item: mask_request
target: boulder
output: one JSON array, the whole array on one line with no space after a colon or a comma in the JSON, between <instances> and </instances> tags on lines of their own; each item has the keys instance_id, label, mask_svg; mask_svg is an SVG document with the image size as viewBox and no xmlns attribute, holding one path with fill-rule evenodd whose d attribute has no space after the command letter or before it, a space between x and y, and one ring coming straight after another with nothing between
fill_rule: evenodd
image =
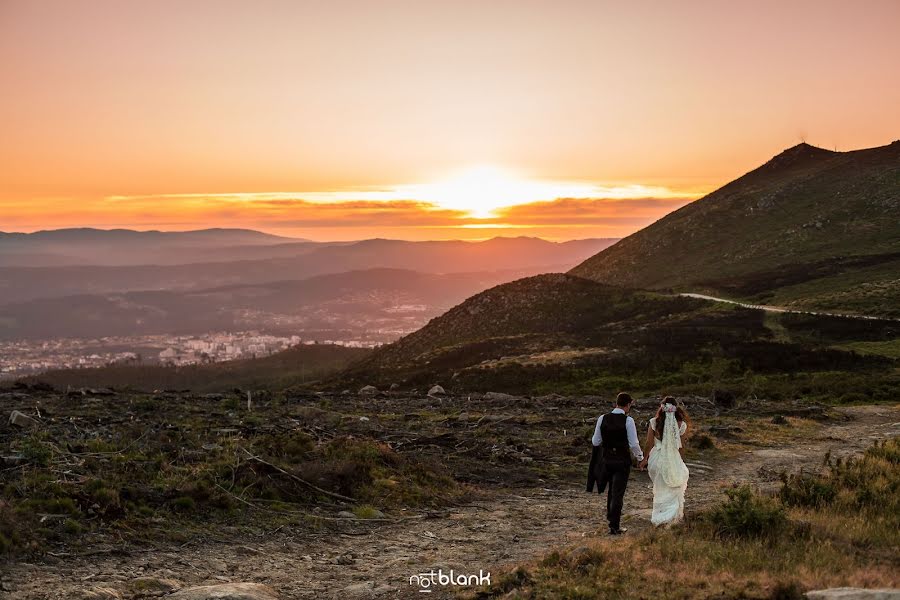
<instances>
[{"instance_id":1,"label":"boulder","mask_svg":"<svg viewBox=\"0 0 900 600\"><path fill-rule=\"evenodd\" d=\"M80 594L80 600L122 600L121 594L115 589L107 587L99 587L84 591Z\"/></svg>"},{"instance_id":2,"label":"boulder","mask_svg":"<svg viewBox=\"0 0 900 600\"><path fill-rule=\"evenodd\" d=\"M446 395L446 392L442 386L438 385L434 385L428 392L428 396L433 396Z\"/></svg>"},{"instance_id":3,"label":"boulder","mask_svg":"<svg viewBox=\"0 0 900 600\"><path fill-rule=\"evenodd\" d=\"M514 396L509 394L497 392L488 392L484 394L483 400L492 401L507 401L511 400L515 398Z\"/></svg>"},{"instance_id":4,"label":"boulder","mask_svg":"<svg viewBox=\"0 0 900 600\"><path fill-rule=\"evenodd\" d=\"M806 593L807 598L811 600L900 600L900 589L891 589L887 588L875 589L854 588L845 587L811 591Z\"/></svg>"},{"instance_id":5,"label":"boulder","mask_svg":"<svg viewBox=\"0 0 900 600\"><path fill-rule=\"evenodd\" d=\"M373 396L378 394L379 390L374 386L370 385L366 385L359 390L358 394L361 396Z\"/></svg>"},{"instance_id":6,"label":"boulder","mask_svg":"<svg viewBox=\"0 0 900 600\"><path fill-rule=\"evenodd\" d=\"M273 589L266 585L255 583L230 583L226 584L193 587L182 590L166 597L172 600L278 600L278 597Z\"/></svg>"},{"instance_id":7,"label":"boulder","mask_svg":"<svg viewBox=\"0 0 900 600\"><path fill-rule=\"evenodd\" d=\"M138 597L159 597L164 596L176 591L182 587L179 582L171 579L164 579L152 577L141 577L128 582L127 587L131 594Z\"/></svg>"},{"instance_id":8,"label":"boulder","mask_svg":"<svg viewBox=\"0 0 900 600\"><path fill-rule=\"evenodd\" d=\"M396 383L392 383L390 386L390 391L395 391L399 390L400 386L400 385Z\"/></svg>"},{"instance_id":9,"label":"boulder","mask_svg":"<svg viewBox=\"0 0 900 600\"><path fill-rule=\"evenodd\" d=\"M9 420L9 424L22 428L31 429L38 429L42 424L37 420L17 410L13 410L10 415Z\"/></svg>"}]
</instances>

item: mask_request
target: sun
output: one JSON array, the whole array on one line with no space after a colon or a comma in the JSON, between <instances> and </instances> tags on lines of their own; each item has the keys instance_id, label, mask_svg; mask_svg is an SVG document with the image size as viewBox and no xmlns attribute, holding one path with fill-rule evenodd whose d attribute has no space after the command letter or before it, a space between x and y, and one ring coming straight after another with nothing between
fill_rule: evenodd
<instances>
[{"instance_id":1,"label":"sun","mask_svg":"<svg viewBox=\"0 0 900 600\"><path fill-rule=\"evenodd\" d=\"M443 180L431 183L405 186L402 193L440 208L465 212L469 217L483 219L494 217L498 209L555 197L556 191L548 188L554 186L517 176L512 171L491 165L480 165L467 168Z\"/></svg>"}]
</instances>

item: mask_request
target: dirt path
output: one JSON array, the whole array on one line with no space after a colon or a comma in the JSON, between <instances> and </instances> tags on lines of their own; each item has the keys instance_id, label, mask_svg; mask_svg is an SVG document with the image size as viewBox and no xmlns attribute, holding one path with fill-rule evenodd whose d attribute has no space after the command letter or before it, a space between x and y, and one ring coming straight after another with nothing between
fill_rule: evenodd
<instances>
[{"instance_id":1,"label":"dirt path","mask_svg":"<svg viewBox=\"0 0 900 600\"><path fill-rule=\"evenodd\" d=\"M696 293L680 293L679 296L730 304L746 308L778 313L789 313L844 318L868 320L889 321L900 321L900 319L895 318L866 315L847 313L841 313L795 309L768 305L753 304Z\"/></svg>"},{"instance_id":2,"label":"dirt path","mask_svg":"<svg viewBox=\"0 0 900 600\"><path fill-rule=\"evenodd\" d=\"M79 598L78 591L101 587L121 587L125 582L141 577L175 579L183 586L248 581L267 583L279 591L282 599L331 598L423 598L409 582L410 575L439 568L460 573L497 572L504 566L536 558L549 549L591 537L606 537L600 497L586 494L579 479L566 488L519 491L455 509L438 517L318 535L262 532L257 536L234 543L206 542L165 551L60 558L55 564L15 564L5 578L17 587L8 597L26 600ZM815 437L789 447L769 447L752 450L739 460L689 461L691 476L687 497L689 513L721 499L721 487L739 481L774 487L780 471L819 468L827 451L837 458L859 453L876 441L900 434L900 410L894 406L846 408L849 421L824 425ZM652 500L648 475L634 471L626 495L626 525L632 532L647 528ZM447 588L436 588L427 598L447 597Z\"/></svg>"}]
</instances>

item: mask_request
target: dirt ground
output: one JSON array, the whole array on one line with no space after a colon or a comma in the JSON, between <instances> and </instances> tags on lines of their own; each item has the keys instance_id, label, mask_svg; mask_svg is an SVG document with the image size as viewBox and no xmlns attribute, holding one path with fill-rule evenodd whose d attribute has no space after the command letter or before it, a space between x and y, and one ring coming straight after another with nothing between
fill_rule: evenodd
<instances>
[{"instance_id":1,"label":"dirt ground","mask_svg":"<svg viewBox=\"0 0 900 600\"><path fill-rule=\"evenodd\" d=\"M144 576L172 581L182 587L230 582L257 582L271 585L283 599L330 598L421 598L419 587L409 584L410 575L439 569L467 574L492 573L495 577L505 567L537 558L550 549L596 536L614 545L616 538L607 538L601 497L584 492L584 482L580 479L562 487L497 492L478 502L394 523L348 523L344 532L314 534L283 529L231 540L226 532L164 550L108 549L77 556L48 556L44 562L6 565L4 597L26 600L80 598L84 592L99 588L124 589L128 582ZM900 434L900 409L888 405L839 409L849 418L825 423L812 434L786 444L775 444L742 451L740 455L706 461L688 460L691 474L686 501L689 514L721 499L721 488L736 483L751 483L763 488L776 488L779 472L819 469L827 452L838 458L859 453L876 441ZM651 489L647 473L634 471L628 486L624 524L632 533L650 527ZM450 597L456 588L436 586L427 598Z\"/></svg>"}]
</instances>

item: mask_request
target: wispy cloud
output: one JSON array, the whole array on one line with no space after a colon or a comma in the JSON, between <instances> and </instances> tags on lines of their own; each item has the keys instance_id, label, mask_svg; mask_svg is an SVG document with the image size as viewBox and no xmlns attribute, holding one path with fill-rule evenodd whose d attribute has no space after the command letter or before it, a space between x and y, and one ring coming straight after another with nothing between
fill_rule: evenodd
<instances>
[{"instance_id":1,"label":"wispy cloud","mask_svg":"<svg viewBox=\"0 0 900 600\"><path fill-rule=\"evenodd\" d=\"M6 226L21 230L76 226L155 228L247 227L318 239L354 239L381 236L416 239L486 236L525 230L531 235L556 238L626 235L687 204L696 194L680 192L661 187L636 185L573 187L567 191L600 192L604 194L585 197L564 197L494 206L484 211L473 210L473 204L443 205L434 199L391 197L412 193L412 189L402 189L305 193L287 192L137 195L118 195L76 202L63 198L36 203L31 209L18 211L15 221L7 221Z\"/></svg>"}]
</instances>

